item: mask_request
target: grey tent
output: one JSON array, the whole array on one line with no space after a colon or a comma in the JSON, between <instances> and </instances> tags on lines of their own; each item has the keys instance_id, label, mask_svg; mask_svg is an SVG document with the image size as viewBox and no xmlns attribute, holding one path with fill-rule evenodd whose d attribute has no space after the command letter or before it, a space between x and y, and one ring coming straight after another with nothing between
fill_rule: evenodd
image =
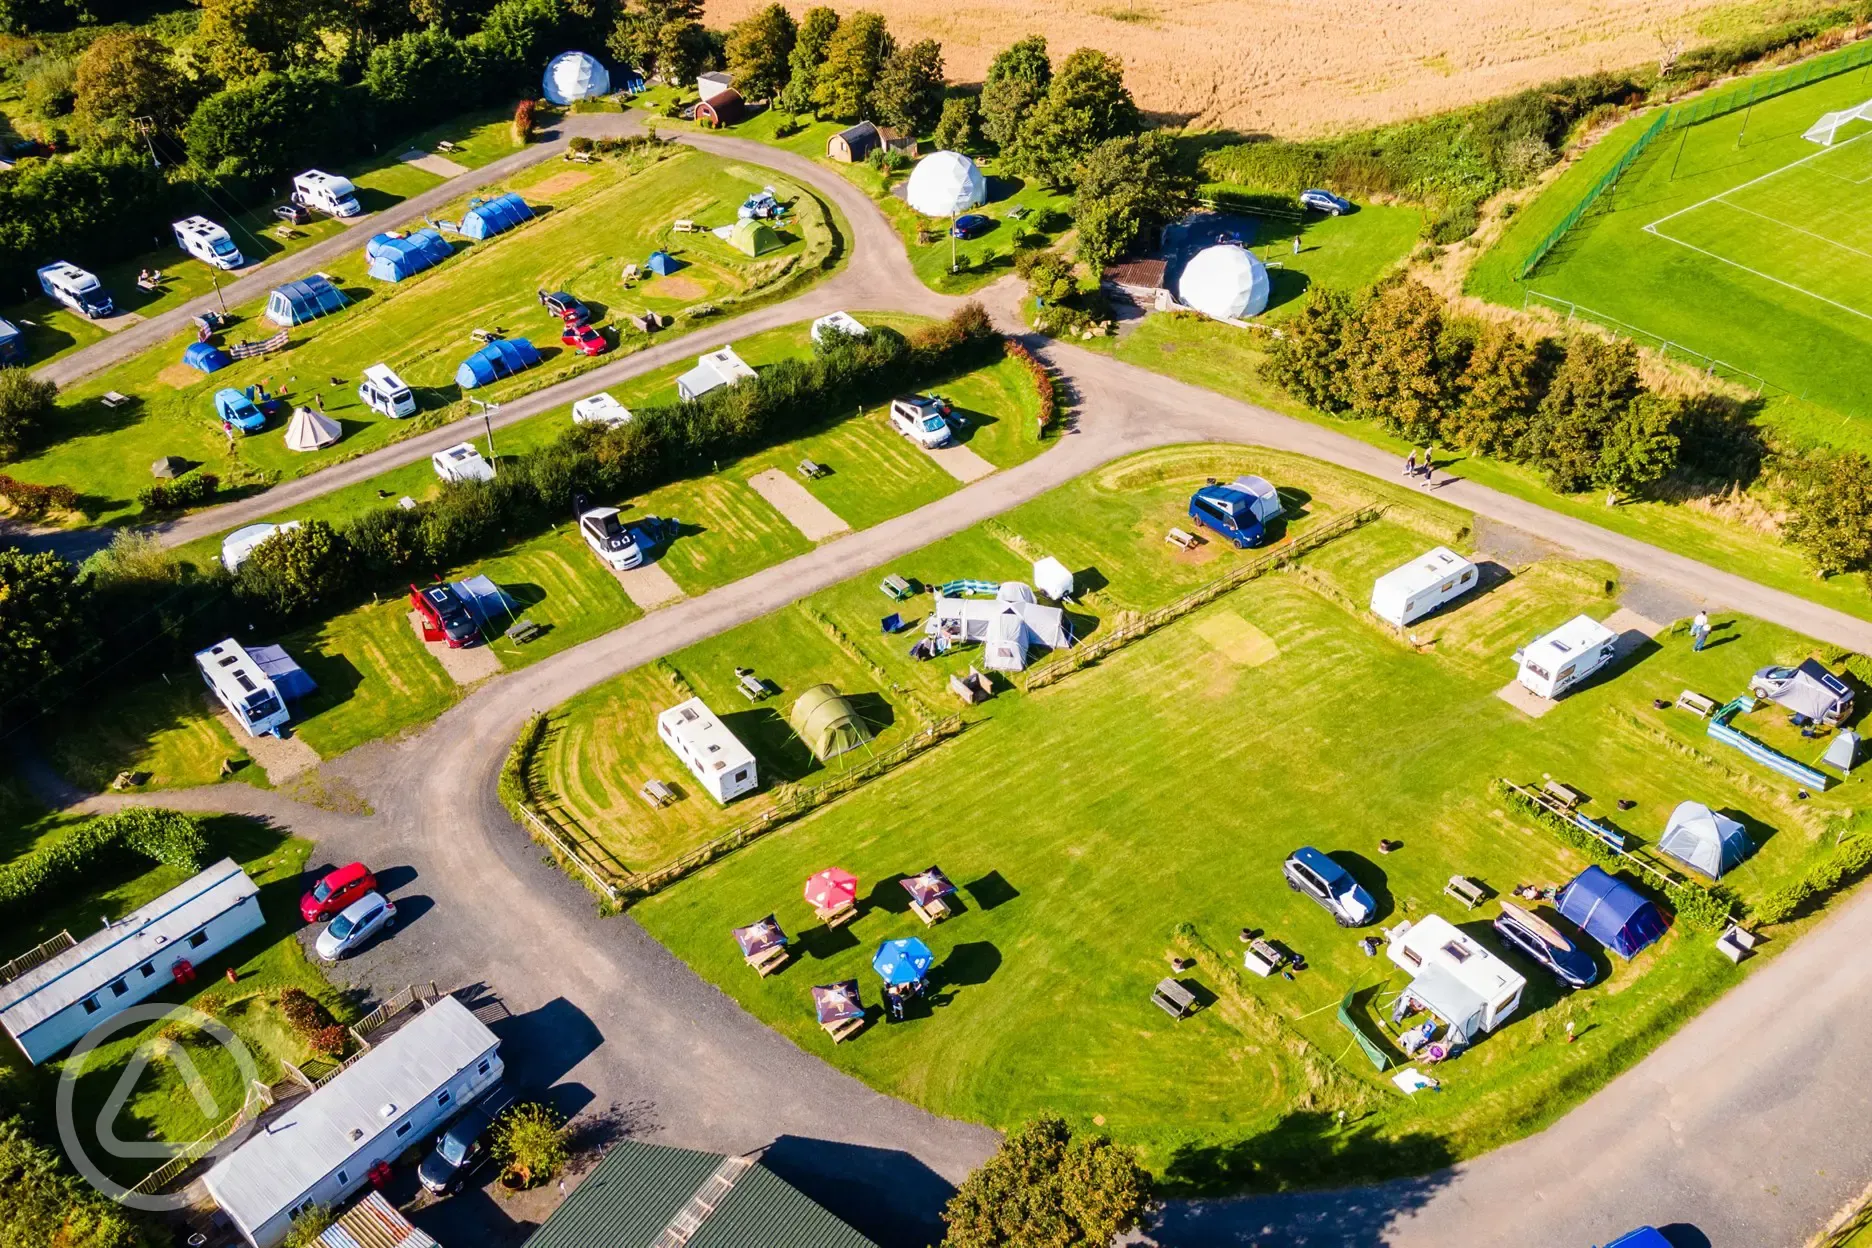
<instances>
[{"instance_id":1,"label":"grey tent","mask_svg":"<svg viewBox=\"0 0 1872 1248\"><path fill-rule=\"evenodd\" d=\"M248 655L273 682L281 697L288 701L295 701L315 691L317 686L310 676L291 658L282 646L247 646Z\"/></svg>"},{"instance_id":2,"label":"grey tent","mask_svg":"<svg viewBox=\"0 0 1872 1248\"><path fill-rule=\"evenodd\" d=\"M188 461L176 456L165 456L153 462L150 469L154 477L171 480L188 472Z\"/></svg>"},{"instance_id":3,"label":"grey tent","mask_svg":"<svg viewBox=\"0 0 1872 1248\"><path fill-rule=\"evenodd\" d=\"M1465 1045L1482 1030L1487 1003L1483 996L1445 967L1433 964L1427 967L1411 981L1404 992L1448 1025L1447 1042L1454 1045Z\"/></svg>"},{"instance_id":4,"label":"grey tent","mask_svg":"<svg viewBox=\"0 0 1872 1248\"><path fill-rule=\"evenodd\" d=\"M477 574L454 583L453 588L484 628L510 619L517 605L510 595L485 575Z\"/></svg>"},{"instance_id":5,"label":"grey tent","mask_svg":"<svg viewBox=\"0 0 1872 1248\"><path fill-rule=\"evenodd\" d=\"M1856 732L1842 729L1829 745L1821 761L1848 775L1856 764L1861 738Z\"/></svg>"},{"instance_id":6,"label":"grey tent","mask_svg":"<svg viewBox=\"0 0 1872 1248\"><path fill-rule=\"evenodd\" d=\"M1853 701L1853 688L1819 662L1809 657L1793 668L1768 668L1756 673L1749 684L1752 692L1819 723L1836 724L1850 718Z\"/></svg>"},{"instance_id":7,"label":"grey tent","mask_svg":"<svg viewBox=\"0 0 1872 1248\"><path fill-rule=\"evenodd\" d=\"M1658 845L1659 850L1689 867L1713 879L1718 879L1727 871L1740 864L1753 849L1741 824L1699 803L1685 801L1673 811Z\"/></svg>"},{"instance_id":8,"label":"grey tent","mask_svg":"<svg viewBox=\"0 0 1872 1248\"><path fill-rule=\"evenodd\" d=\"M848 700L829 683L821 683L805 690L793 705L789 717L792 728L821 763L863 745L872 739L872 731Z\"/></svg>"}]
</instances>

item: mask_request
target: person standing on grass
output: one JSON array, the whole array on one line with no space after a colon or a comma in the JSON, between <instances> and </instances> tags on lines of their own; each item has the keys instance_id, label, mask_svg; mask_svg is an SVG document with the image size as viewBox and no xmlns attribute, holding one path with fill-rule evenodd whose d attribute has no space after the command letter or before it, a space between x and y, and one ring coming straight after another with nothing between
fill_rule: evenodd
<instances>
[{"instance_id":1,"label":"person standing on grass","mask_svg":"<svg viewBox=\"0 0 1872 1248\"><path fill-rule=\"evenodd\" d=\"M1298 233L1292 238L1292 254L1297 257L1301 252L1301 239Z\"/></svg>"},{"instance_id":2,"label":"person standing on grass","mask_svg":"<svg viewBox=\"0 0 1872 1248\"><path fill-rule=\"evenodd\" d=\"M1704 649L1710 630L1709 620L1706 611L1700 609L1693 618L1690 629L1693 645L1693 652L1699 652Z\"/></svg>"}]
</instances>

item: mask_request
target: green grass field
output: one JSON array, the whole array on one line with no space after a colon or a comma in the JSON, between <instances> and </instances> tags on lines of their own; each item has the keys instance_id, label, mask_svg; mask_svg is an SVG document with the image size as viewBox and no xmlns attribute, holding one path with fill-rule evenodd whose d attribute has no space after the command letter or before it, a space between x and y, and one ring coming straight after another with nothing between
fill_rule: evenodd
<instances>
[{"instance_id":1,"label":"green grass field","mask_svg":"<svg viewBox=\"0 0 1872 1248\"><path fill-rule=\"evenodd\" d=\"M1786 882L1832 846L1826 818L1864 805L1855 780L1805 804L1772 775L1706 743L1700 722L1650 706L1686 686L1727 694L1763 663L1809 652L1804 639L1756 621L1735 620L1725 643L1694 657L1681 633L1642 650L1620 670L1536 721L1497 699L1515 644L1576 612L1611 613L1602 565L1537 564L1430 622L1436 647L1416 654L1362 613L1372 577L1438 541L1460 540L1461 513L1412 499L1376 523L1236 592L1042 693L1003 692L963 737L638 905L641 924L764 1021L872 1085L934 1110L1004 1126L1050 1109L1134 1143L1174 1191L1210 1191L1421 1172L1536 1130L1627 1066L1741 975L1683 927L1592 989L1564 997L1531 966L1525 1004L1510 1024L1440 1070L1442 1096L1404 1101L1351 1048L1332 1011L1355 988L1372 1029L1404 978L1282 885L1280 857L1300 843L1335 851L1378 897L1384 922L1440 911L1485 940L1492 905L1469 914L1440 896L1444 880L1462 871L1501 893L1524 881L1561 882L1585 863L1503 807L1490 782L1556 776L1594 796L1590 809L1646 841L1685 797L1741 813L1760 849L1726 881L1747 898ZM927 576L1020 576L1030 552L1046 550L1103 582L1084 602L1094 630L1120 611L1158 604L1222 568L1184 561L1161 545L1161 518L1200 476L1257 468L1283 487L1312 523L1353 502L1402 494L1316 465L1229 448L1176 448L1124 462L919 554L895 570ZM654 818L607 758L638 749L638 766L674 774L639 718L674 694L646 675L595 717L600 690L568 709L552 753L554 773L588 787L563 796L595 824L614 810L640 826ZM834 1048L811 1020L809 987L854 975L877 1000L868 958L881 939L916 934L937 952L936 1010ZM797 890L811 872L835 863L861 875L865 914L837 934L817 926ZM796 939L796 963L764 981L743 966L727 932L772 910ZM962 914L928 932L908 914L898 877L938 862L961 888ZM1172 952L1193 956L1212 1007L1173 1027L1147 1001ZM1308 959L1294 983L1235 972L1241 927L1262 929ZM778 662L804 647L761 644L791 628L779 618L719 638L715 662ZM809 601L852 635L886 603L867 576ZM865 652L913 693L944 673L878 644ZM1374 849L1380 835L1404 844L1387 858ZM1563 1045L1565 1022L1578 1024L1580 1043ZM673 666L708 668L685 651Z\"/></svg>"},{"instance_id":2,"label":"green grass field","mask_svg":"<svg viewBox=\"0 0 1872 1248\"><path fill-rule=\"evenodd\" d=\"M1861 375L1872 343L1872 160L1872 126L1858 121L1841 130L1830 149L1802 137L1824 113L1859 105L1872 96L1864 70L1854 70L1661 136L1527 279L1517 279L1522 259L1655 116L1647 113L1615 131L1553 183L1477 264L1467 285L1471 293L1512 306L1546 306L1598 320L1702 368L1718 360L1718 371L1755 390L1762 381L1791 400L1765 407L1762 418L1799 440L1872 448L1872 424Z\"/></svg>"},{"instance_id":3,"label":"green grass field","mask_svg":"<svg viewBox=\"0 0 1872 1248\"><path fill-rule=\"evenodd\" d=\"M690 151L661 149L652 169L640 157L585 168L552 166L527 170L512 185L546 210L541 219L515 232L463 249L453 261L396 285L366 278L360 250L335 275L354 303L339 314L294 328L288 354L240 362L207 378L178 363L189 334L72 387L61 402L65 436L9 469L24 480L68 482L81 490L95 519L128 518L154 458L177 454L239 484L301 475L406 434L416 422L388 420L363 407L354 394L358 376L371 362L387 361L416 389L425 408L438 409L460 398L453 370L475 348L468 331L479 326L533 339L546 358L542 365L476 393L493 400L525 393L646 345L649 336L625 323L620 314L646 307L669 314L710 301L731 312L744 300L813 274L834 246L831 223L817 202L799 190L798 231L782 250L751 260L709 235L672 236L669 225L680 216L708 223L732 220L735 205L772 176ZM307 403L316 395L345 428L344 441L325 451L299 455L284 447L283 420L229 449L210 413L215 390L257 381ZM536 289L566 287L593 305L619 347L594 361L561 349L534 297ZM641 263L656 247L673 248L684 266L674 274L626 287L619 282L623 262ZM271 333L257 303L238 310L243 322L234 339ZM113 389L137 401L111 410L99 399Z\"/></svg>"},{"instance_id":4,"label":"green grass field","mask_svg":"<svg viewBox=\"0 0 1872 1248\"><path fill-rule=\"evenodd\" d=\"M267 779L220 717L197 672L181 670L106 699L77 699L45 729L47 758L65 778L90 791L106 791L121 772L144 775L140 789L168 789L216 783L224 761L231 762L239 779L266 787Z\"/></svg>"}]
</instances>

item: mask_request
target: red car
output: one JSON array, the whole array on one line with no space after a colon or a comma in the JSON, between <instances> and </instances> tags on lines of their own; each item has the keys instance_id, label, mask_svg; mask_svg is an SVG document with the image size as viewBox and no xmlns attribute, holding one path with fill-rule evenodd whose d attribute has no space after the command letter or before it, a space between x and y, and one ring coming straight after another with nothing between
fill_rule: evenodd
<instances>
[{"instance_id":1,"label":"red car","mask_svg":"<svg viewBox=\"0 0 1872 1248\"><path fill-rule=\"evenodd\" d=\"M300 905L302 917L307 923L322 921L339 913L352 903L377 888L377 879L362 862L355 862L334 870L324 876L302 898Z\"/></svg>"},{"instance_id":2,"label":"red car","mask_svg":"<svg viewBox=\"0 0 1872 1248\"><path fill-rule=\"evenodd\" d=\"M575 325L568 322L561 336L562 345L586 356L596 356L610 350L610 344L599 330L589 324Z\"/></svg>"}]
</instances>

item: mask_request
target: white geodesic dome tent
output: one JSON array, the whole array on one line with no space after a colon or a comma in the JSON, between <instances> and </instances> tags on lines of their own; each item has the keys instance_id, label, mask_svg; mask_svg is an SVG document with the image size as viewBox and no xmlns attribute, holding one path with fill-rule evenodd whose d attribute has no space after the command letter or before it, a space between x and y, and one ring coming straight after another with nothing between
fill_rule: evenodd
<instances>
[{"instance_id":1,"label":"white geodesic dome tent","mask_svg":"<svg viewBox=\"0 0 1872 1248\"><path fill-rule=\"evenodd\" d=\"M986 179L974 162L966 156L952 151L937 151L919 161L914 168L908 182L906 199L911 208L925 216L946 217L968 210L982 203L986 197Z\"/></svg>"},{"instance_id":2,"label":"white geodesic dome tent","mask_svg":"<svg viewBox=\"0 0 1872 1248\"><path fill-rule=\"evenodd\" d=\"M604 96L611 91L608 72L598 60L586 53L571 51L559 55L550 62L543 77L543 93L549 102L563 106L580 100Z\"/></svg>"},{"instance_id":3,"label":"white geodesic dome tent","mask_svg":"<svg viewBox=\"0 0 1872 1248\"><path fill-rule=\"evenodd\" d=\"M1224 320L1257 315L1267 307L1270 294L1270 282L1266 267L1260 260L1242 247L1231 244L1220 244L1200 251L1186 263L1178 282L1177 295L1181 303L1211 317Z\"/></svg>"}]
</instances>

